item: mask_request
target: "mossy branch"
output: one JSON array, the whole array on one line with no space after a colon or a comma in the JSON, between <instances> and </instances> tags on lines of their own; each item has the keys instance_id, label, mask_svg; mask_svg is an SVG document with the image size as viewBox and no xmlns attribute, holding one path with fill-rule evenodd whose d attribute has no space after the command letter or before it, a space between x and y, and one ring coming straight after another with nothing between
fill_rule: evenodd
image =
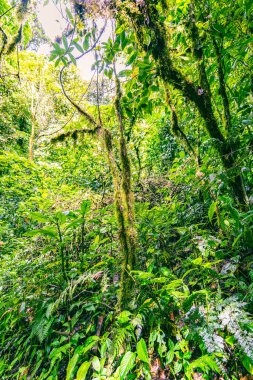
<instances>
[{"instance_id":1,"label":"mossy branch","mask_svg":"<svg viewBox=\"0 0 253 380\"><path fill-rule=\"evenodd\" d=\"M94 135L98 133L100 129L100 126L95 127L97 128L89 129L77 129L73 131L69 131L64 133L62 133L52 138L51 141L53 143L65 141L66 139L71 138L75 141L78 137L78 135L82 135L87 134Z\"/></svg>"},{"instance_id":2,"label":"mossy branch","mask_svg":"<svg viewBox=\"0 0 253 380\"><path fill-rule=\"evenodd\" d=\"M24 26L20 25L19 29L16 35L13 39L11 43L9 45L7 49L7 54L11 54L14 50L16 46L20 43L22 39L22 35L23 27Z\"/></svg>"},{"instance_id":3,"label":"mossy branch","mask_svg":"<svg viewBox=\"0 0 253 380\"><path fill-rule=\"evenodd\" d=\"M2 39L3 41L2 46L0 50L0 60L7 44L8 40L7 36L5 32L2 27L0 27L0 31L2 35Z\"/></svg>"},{"instance_id":4,"label":"mossy branch","mask_svg":"<svg viewBox=\"0 0 253 380\"><path fill-rule=\"evenodd\" d=\"M225 120L225 124L227 132L228 134L231 130L232 126L230 109L228 95L227 96L225 77L222 63L221 50L214 36L213 35L212 39L217 59L218 69L218 73L220 94L222 98L224 112Z\"/></svg>"}]
</instances>

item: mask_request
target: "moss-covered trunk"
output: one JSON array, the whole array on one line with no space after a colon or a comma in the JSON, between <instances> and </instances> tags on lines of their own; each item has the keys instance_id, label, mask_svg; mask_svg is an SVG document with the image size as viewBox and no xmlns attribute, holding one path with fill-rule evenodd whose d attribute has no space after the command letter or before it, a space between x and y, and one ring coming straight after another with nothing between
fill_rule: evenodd
<instances>
[{"instance_id":1,"label":"moss-covered trunk","mask_svg":"<svg viewBox=\"0 0 253 380\"><path fill-rule=\"evenodd\" d=\"M200 83L201 87L197 86L177 69L173 64L167 44L169 37L166 32L166 25L163 23L165 18L161 16L157 9L155 2L146 0L145 5L145 12L133 13L129 9L129 16L136 32L136 37L140 45L145 49L145 33L151 34L151 40L148 48L157 64L158 68L159 74L165 85L170 84L184 96L189 100L194 103L205 123L206 129L209 135L215 142L215 146L219 155L224 168L227 173L228 181L234 197L240 204L244 205L247 203L247 199L240 170L236 163L236 157L233 152L237 149L228 137L226 139L220 129L212 108L212 101L209 86L204 67L203 60L200 55L198 64L200 77ZM161 3L163 4L165 14L167 10L167 5L165 1ZM200 54L200 51L195 51L195 54Z\"/></svg>"},{"instance_id":2,"label":"moss-covered trunk","mask_svg":"<svg viewBox=\"0 0 253 380\"><path fill-rule=\"evenodd\" d=\"M130 215L133 208L133 203L129 204L129 200L131 195L131 189L127 189L124 177L126 173L122 174L122 179L121 177L116 162L111 133L107 129L103 129L100 133L102 134L102 139L104 143L113 180L114 190L114 198L115 210L119 231L119 238L121 250L122 265L121 270L120 286L118 300L118 309L127 309L132 298L133 288L133 281L130 272L134 268L135 262L135 239L133 213L131 218Z\"/></svg>"}]
</instances>

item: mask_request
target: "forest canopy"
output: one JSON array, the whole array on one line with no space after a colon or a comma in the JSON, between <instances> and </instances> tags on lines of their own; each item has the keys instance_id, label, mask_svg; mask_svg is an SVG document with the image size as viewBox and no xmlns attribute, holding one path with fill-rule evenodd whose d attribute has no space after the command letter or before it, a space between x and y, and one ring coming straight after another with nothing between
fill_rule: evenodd
<instances>
[{"instance_id":1,"label":"forest canopy","mask_svg":"<svg viewBox=\"0 0 253 380\"><path fill-rule=\"evenodd\" d=\"M192 380L253 380L253 154L253 91L252 58L253 5L251 0L82 0L14 1L0 0L0 340L0 378L4 380L156 380L169 379ZM58 35L52 39L47 33L52 6L58 13ZM49 19L41 19L42 6Z\"/></svg>"}]
</instances>

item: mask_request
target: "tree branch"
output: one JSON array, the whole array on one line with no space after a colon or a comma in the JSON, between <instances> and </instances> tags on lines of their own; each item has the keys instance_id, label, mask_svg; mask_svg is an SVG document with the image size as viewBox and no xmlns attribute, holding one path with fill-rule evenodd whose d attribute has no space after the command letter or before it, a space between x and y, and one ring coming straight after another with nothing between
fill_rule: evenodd
<instances>
[{"instance_id":1,"label":"tree branch","mask_svg":"<svg viewBox=\"0 0 253 380\"><path fill-rule=\"evenodd\" d=\"M88 113L87 111L82 108L74 101L73 101L67 93L64 87L63 82L63 73L66 66L63 66L60 72L60 82L62 90L63 93L68 100L82 116L84 116L88 122L96 127L101 127L101 125L98 125L93 116Z\"/></svg>"}]
</instances>

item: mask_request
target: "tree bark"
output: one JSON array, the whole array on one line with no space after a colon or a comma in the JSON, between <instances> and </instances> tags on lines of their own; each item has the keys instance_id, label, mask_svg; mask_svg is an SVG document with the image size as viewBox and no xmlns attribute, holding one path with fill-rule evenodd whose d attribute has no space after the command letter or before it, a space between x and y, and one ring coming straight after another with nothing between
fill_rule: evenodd
<instances>
[{"instance_id":1,"label":"tree bark","mask_svg":"<svg viewBox=\"0 0 253 380\"><path fill-rule=\"evenodd\" d=\"M215 143L215 147L219 154L222 164L228 175L228 182L233 196L237 202L243 205L247 204L247 199L240 171L236 164L236 158L233 152L237 149L232 144L230 139L225 139L220 129L212 108L212 104L210 90L203 63L199 62L199 68L201 75L201 84L204 88L195 86L193 82L183 75L178 69L174 67L167 44L168 37L166 34L166 27L162 21L155 4L147 0L145 3L145 12L135 13L129 12L129 17L133 23L136 34L136 38L141 46L146 49L143 36L143 32L149 30L149 36L151 30L151 40L148 48L157 64L160 76L165 84L171 84L175 89L179 90L184 97L194 103L205 123L206 130ZM166 5L163 1L164 9L166 13Z\"/></svg>"}]
</instances>

